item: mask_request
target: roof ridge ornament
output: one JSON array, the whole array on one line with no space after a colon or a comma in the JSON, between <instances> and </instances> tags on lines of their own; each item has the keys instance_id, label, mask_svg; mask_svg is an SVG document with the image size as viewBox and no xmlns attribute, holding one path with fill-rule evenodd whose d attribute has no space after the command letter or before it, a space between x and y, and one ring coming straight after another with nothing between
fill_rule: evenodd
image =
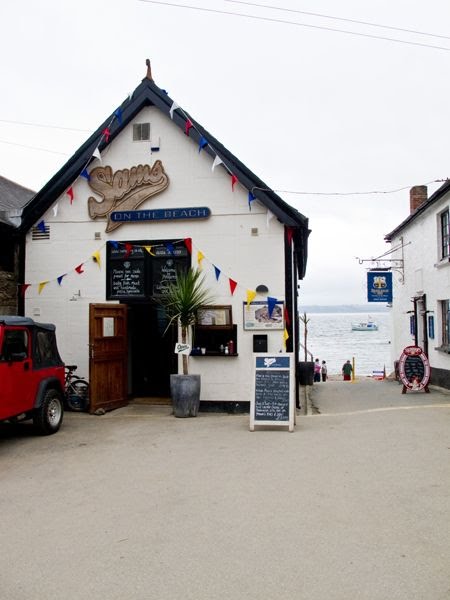
<instances>
[{"instance_id":1,"label":"roof ridge ornament","mask_svg":"<svg viewBox=\"0 0 450 600\"><path fill-rule=\"evenodd\" d=\"M148 58L146 59L147 71L146 78L150 80L151 81L153 81L152 75L151 68L150 60Z\"/></svg>"}]
</instances>

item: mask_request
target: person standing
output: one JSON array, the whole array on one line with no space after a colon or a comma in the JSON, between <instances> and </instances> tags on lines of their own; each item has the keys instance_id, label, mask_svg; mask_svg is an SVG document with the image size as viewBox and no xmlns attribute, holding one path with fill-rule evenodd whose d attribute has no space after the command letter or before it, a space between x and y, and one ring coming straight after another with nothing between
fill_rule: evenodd
<instances>
[{"instance_id":1,"label":"person standing","mask_svg":"<svg viewBox=\"0 0 450 600\"><path fill-rule=\"evenodd\" d=\"M313 381L316 382L320 382L321 378L321 367L320 363L319 358L317 358L315 359L314 368L314 376Z\"/></svg>"},{"instance_id":2,"label":"person standing","mask_svg":"<svg viewBox=\"0 0 450 600\"><path fill-rule=\"evenodd\" d=\"M325 360L323 360L322 363L321 370L322 382L325 382L327 379L327 365Z\"/></svg>"},{"instance_id":3,"label":"person standing","mask_svg":"<svg viewBox=\"0 0 450 600\"><path fill-rule=\"evenodd\" d=\"M350 381L353 369L349 359L344 364L342 368L342 372L344 381Z\"/></svg>"}]
</instances>

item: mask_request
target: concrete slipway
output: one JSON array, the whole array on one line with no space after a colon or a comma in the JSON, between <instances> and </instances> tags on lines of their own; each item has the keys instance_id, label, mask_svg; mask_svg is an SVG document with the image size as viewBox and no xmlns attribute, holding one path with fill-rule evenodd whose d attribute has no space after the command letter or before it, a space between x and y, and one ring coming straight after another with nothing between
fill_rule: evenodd
<instances>
[{"instance_id":1,"label":"concrete slipway","mask_svg":"<svg viewBox=\"0 0 450 600\"><path fill-rule=\"evenodd\" d=\"M450 396L442 390L402 395L397 382L362 380L352 383L333 381L313 385L311 400L321 413L298 417L294 433L279 429L248 432L249 416L202 413L195 419L175 419L167 407L130 406L99 417L69 412L61 432L44 439L30 434L30 427L0 428L1 525L0 532L0 597L5 600L87 599L92 600L220 600L224 599L387 600L449 600L450 589Z\"/></svg>"}]
</instances>

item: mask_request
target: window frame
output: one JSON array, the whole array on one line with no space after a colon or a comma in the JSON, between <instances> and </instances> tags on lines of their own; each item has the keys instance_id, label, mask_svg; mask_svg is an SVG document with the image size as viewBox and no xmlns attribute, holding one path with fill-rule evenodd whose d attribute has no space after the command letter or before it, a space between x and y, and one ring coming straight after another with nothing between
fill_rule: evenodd
<instances>
[{"instance_id":1,"label":"window frame","mask_svg":"<svg viewBox=\"0 0 450 600\"><path fill-rule=\"evenodd\" d=\"M440 256L440 260L444 260L450 258L450 212L448 208L439 214L439 222Z\"/></svg>"}]
</instances>

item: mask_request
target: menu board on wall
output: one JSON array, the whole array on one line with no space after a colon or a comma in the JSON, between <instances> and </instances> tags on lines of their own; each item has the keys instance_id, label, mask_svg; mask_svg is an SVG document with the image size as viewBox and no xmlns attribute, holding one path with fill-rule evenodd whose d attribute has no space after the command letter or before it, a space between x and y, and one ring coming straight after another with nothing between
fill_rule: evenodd
<instances>
[{"instance_id":1,"label":"menu board on wall","mask_svg":"<svg viewBox=\"0 0 450 600\"><path fill-rule=\"evenodd\" d=\"M152 295L157 296L161 296L168 292L169 285L176 282L178 272L185 268L185 259L178 259L171 257L167 258L157 258L152 261Z\"/></svg>"},{"instance_id":2,"label":"menu board on wall","mask_svg":"<svg viewBox=\"0 0 450 600\"><path fill-rule=\"evenodd\" d=\"M175 283L178 273L186 270L189 266L189 259L187 248L183 245L176 246L169 242L146 242L142 242L113 244L108 242L107 251L107 299L136 300L149 300L153 297L160 297L166 293L171 283Z\"/></svg>"},{"instance_id":3,"label":"menu board on wall","mask_svg":"<svg viewBox=\"0 0 450 600\"><path fill-rule=\"evenodd\" d=\"M145 297L145 266L143 258L138 260L134 260L119 262L112 264L109 271L110 282L110 298L127 298L132 297L137 298L141 298Z\"/></svg>"}]
</instances>

